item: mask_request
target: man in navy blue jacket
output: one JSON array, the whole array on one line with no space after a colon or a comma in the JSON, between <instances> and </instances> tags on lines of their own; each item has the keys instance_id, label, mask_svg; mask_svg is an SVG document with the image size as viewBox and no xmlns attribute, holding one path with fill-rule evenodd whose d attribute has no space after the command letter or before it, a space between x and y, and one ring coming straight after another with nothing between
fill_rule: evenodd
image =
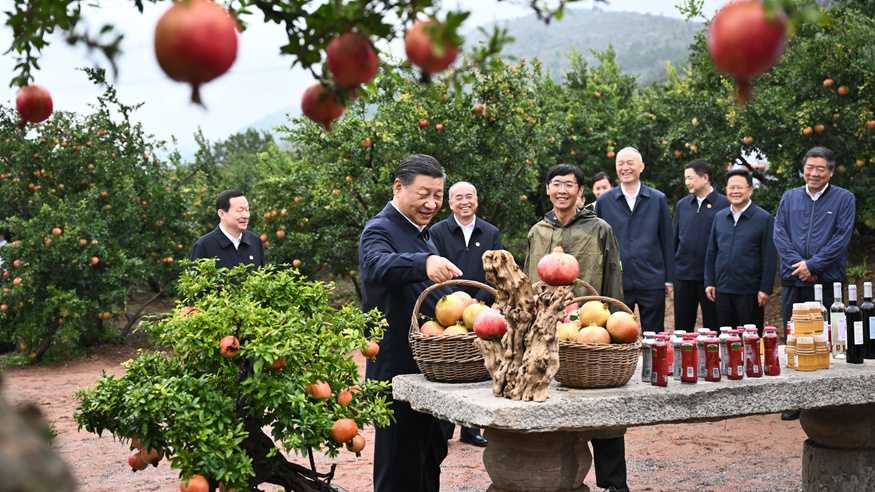
<instances>
[{"instance_id":1,"label":"man in navy blue jacket","mask_svg":"<svg viewBox=\"0 0 875 492\"><path fill-rule=\"evenodd\" d=\"M675 266L674 275L674 300L675 330L692 331L695 327L698 307L701 306L703 326L714 330L718 328L716 309L714 303L705 296L704 270L707 241L710 235L715 214L730 205L725 196L714 189L711 180L712 169L709 163L702 159L696 159L687 164L684 171L684 180L690 194L680 199L676 205L674 221Z\"/></svg>"},{"instance_id":2,"label":"man in navy blue jacket","mask_svg":"<svg viewBox=\"0 0 875 492\"><path fill-rule=\"evenodd\" d=\"M632 310L637 305L640 312L643 331L663 331L666 296L672 292L674 250L672 225L666 198L663 193L641 183L640 178L645 166L640 152L630 146L618 151L616 158L616 168L619 185L600 196L596 206L597 215L610 224L619 245L623 274L624 301Z\"/></svg>"},{"instance_id":3,"label":"man in navy blue jacket","mask_svg":"<svg viewBox=\"0 0 875 492\"><path fill-rule=\"evenodd\" d=\"M482 262L482 256L485 251L503 249L499 230L492 224L476 216L479 203L476 189L471 183L460 181L451 186L448 193L448 200L452 215L430 227L429 232L440 255L450 260L464 272L462 278L485 283L485 273ZM480 434L480 429L462 426L459 441L480 447L487 446L487 440ZM465 286L463 290L479 300L492 304L492 296L483 290ZM449 439L453 434L454 424L447 423L446 431Z\"/></svg>"},{"instance_id":4,"label":"man in navy blue jacket","mask_svg":"<svg viewBox=\"0 0 875 492\"><path fill-rule=\"evenodd\" d=\"M226 190L219 194L216 206L220 222L218 227L197 240L193 247L190 258L194 260L205 258L215 258L219 268L229 268L242 264L251 264L259 267L265 265L264 252L262 242L256 234L247 230L250 213L249 204L243 193L238 190Z\"/></svg>"},{"instance_id":5,"label":"man in navy blue jacket","mask_svg":"<svg viewBox=\"0 0 875 492\"><path fill-rule=\"evenodd\" d=\"M785 326L791 317L793 303L814 301L813 286L818 283L827 285L823 290L824 302L827 308L833 303L832 289L828 287L834 282L845 283L847 254L855 219L855 197L851 192L829 183L835 169L835 153L824 147L814 147L804 155L802 171L805 185L785 192L776 213L774 239L781 263L783 317Z\"/></svg>"},{"instance_id":6,"label":"man in navy blue jacket","mask_svg":"<svg viewBox=\"0 0 875 492\"><path fill-rule=\"evenodd\" d=\"M389 324L376 359L367 361L366 378L389 382L397 374L419 373L407 339L414 305L420 293L432 282L439 283L461 276L462 272L451 261L439 256L426 227L441 208L445 175L440 163L431 156L417 154L402 160L396 171L393 184L393 198L382 211L368 221L360 237L359 250L359 269L362 286L363 310L379 309ZM438 492L440 485L440 466L447 453L447 441L440 421L427 414L416 412L405 402L394 400L390 403L396 420L387 427L377 427L375 434L373 482L375 492ZM422 309L427 315L433 312L434 302L431 298Z\"/></svg>"},{"instance_id":7,"label":"man in navy blue jacket","mask_svg":"<svg viewBox=\"0 0 875 492\"><path fill-rule=\"evenodd\" d=\"M772 239L773 219L770 214L752 202L753 182L751 174L745 169L736 169L727 173L726 195L730 203L730 208L719 211L715 216L707 251L705 266L706 293L709 299L715 302L719 325L734 327L751 323L756 325L761 336L763 332L764 307L772 290L776 270L777 256Z\"/></svg>"}]
</instances>

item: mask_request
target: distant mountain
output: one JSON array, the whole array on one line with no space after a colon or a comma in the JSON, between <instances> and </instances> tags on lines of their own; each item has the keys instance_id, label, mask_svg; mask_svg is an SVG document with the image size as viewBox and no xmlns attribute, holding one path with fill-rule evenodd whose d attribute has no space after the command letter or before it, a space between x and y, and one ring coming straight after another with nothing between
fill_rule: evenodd
<instances>
[{"instance_id":1,"label":"distant mountain","mask_svg":"<svg viewBox=\"0 0 875 492\"><path fill-rule=\"evenodd\" d=\"M611 12L595 9L567 9L562 21L553 21L548 27L533 15L499 23L507 27L516 42L505 47L503 54L526 59L540 58L546 71L556 80L560 80L569 67L569 54L572 49L579 51L590 64L595 60L590 50L602 51L610 45L614 47L619 65L625 72L638 76L639 83L646 84L665 78L665 64L670 61L677 66L685 64L688 56L688 49L696 33L703 28L703 24L667 17L627 12ZM273 130L276 126L289 123L288 111L278 111L267 115L241 129L251 128L270 132L276 136ZM480 38L476 31L467 35L467 48L473 47ZM493 27L487 24L486 29L489 33ZM297 108L291 116L300 115Z\"/></svg>"},{"instance_id":2,"label":"distant mountain","mask_svg":"<svg viewBox=\"0 0 875 492\"><path fill-rule=\"evenodd\" d=\"M569 67L569 52L574 49L580 52L589 63L595 62L590 50L603 51L610 45L615 49L617 62L624 72L637 76L640 83L647 84L664 79L666 62L670 62L676 66L686 64L688 57L688 50L695 36L705 25L669 17L627 12L613 12L594 9L567 9L564 18L546 25L533 15L509 21L501 21L497 24L506 28L516 41L504 48L503 55L527 59L539 58L547 71L555 80L560 80ZM467 36L467 48L475 45L482 37L477 31ZM485 26L487 32L491 32L493 24Z\"/></svg>"}]
</instances>

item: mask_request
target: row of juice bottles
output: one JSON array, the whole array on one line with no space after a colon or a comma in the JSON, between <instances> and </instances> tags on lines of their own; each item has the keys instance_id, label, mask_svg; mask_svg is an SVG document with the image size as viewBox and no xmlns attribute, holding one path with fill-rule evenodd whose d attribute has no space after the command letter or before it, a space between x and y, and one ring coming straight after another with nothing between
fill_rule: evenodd
<instances>
[{"instance_id":1,"label":"row of juice bottles","mask_svg":"<svg viewBox=\"0 0 875 492\"><path fill-rule=\"evenodd\" d=\"M694 333L677 330L671 334L666 333L644 332L641 382L666 387L670 378L685 383L695 384L699 381L720 382L723 376L733 381L748 377L777 376L781 371L778 353L778 342L777 327L765 326L762 341L754 324L736 328L721 327L719 333L702 327Z\"/></svg>"}]
</instances>

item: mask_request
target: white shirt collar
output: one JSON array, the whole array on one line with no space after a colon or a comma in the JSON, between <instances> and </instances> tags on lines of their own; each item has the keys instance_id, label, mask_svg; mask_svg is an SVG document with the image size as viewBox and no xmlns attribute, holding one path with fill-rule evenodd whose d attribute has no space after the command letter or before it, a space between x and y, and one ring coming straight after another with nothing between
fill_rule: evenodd
<instances>
[{"instance_id":1,"label":"white shirt collar","mask_svg":"<svg viewBox=\"0 0 875 492\"><path fill-rule=\"evenodd\" d=\"M425 226L421 226L415 223L401 211L399 207L394 203L394 200L389 201L395 209L412 225L420 232L421 232L427 227Z\"/></svg>"},{"instance_id":2,"label":"white shirt collar","mask_svg":"<svg viewBox=\"0 0 875 492\"><path fill-rule=\"evenodd\" d=\"M453 218L457 224L462 230L466 245L467 247L469 243L474 230L476 222L476 214L472 221L467 225L463 225L453 213Z\"/></svg>"},{"instance_id":3,"label":"white shirt collar","mask_svg":"<svg viewBox=\"0 0 875 492\"><path fill-rule=\"evenodd\" d=\"M736 213L735 209L730 206L730 209L736 226L742 214L751 206L753 200L749 200L746 206L741 210L737 212Z\"/></svg>"},{"instance_id":4,"label":"white shirt collar","mask_svg":"<svg viewBox=\"0 0 875 492\"><path fill-rule=\"evenodd\" d=\"M224 235L231 241L235 248L235 249L239 249L239 245L241 241L243 233L242 231L236 238L234 237L227 231L223 228L221 222L218 227Z\"/></svg>"},{"instance_id":5,"label":"white shirt collar","mask_svg":"<svg viewBox=\"0 0 875 492\"><path fill-rule=\"evenodd\" d=\"M827 189L829 185L829 183L827 183L820 191L813 194L811 192L807 184L805 186L805 190L808 195L813 201L817 201Z\"/></svg>"},{"instance_id":6,"label":"white shirt collar","mask_svg":"<svg viewBox=\"0 0 875 492\"><path fill-rule=\"evenodd\" d=\"M624 187L620 184L620 189L625 198L630 210L634 210L635 204L640 193L641 186L641 182L639 181L635 190L634 194L627 194Z\"/></svg>"}]
</instances>

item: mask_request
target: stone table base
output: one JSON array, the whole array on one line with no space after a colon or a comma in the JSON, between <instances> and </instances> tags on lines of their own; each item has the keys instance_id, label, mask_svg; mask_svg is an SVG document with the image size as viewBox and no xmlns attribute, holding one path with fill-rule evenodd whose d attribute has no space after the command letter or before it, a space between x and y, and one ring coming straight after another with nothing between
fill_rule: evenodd
<instances>
[{"instance_id":1,"label":"stone table base","mask_svg":"<svg viewBox=\"0 0 875 492\"><path fill-rule=\"evenodd\" d=\"M487 428L484 434L489 442L483 454L484 465L493 483L487 492L588 492L589 488L583 483L593 460L587 445L591 434L580 432L562 432L520 433Z\"/></svg>"},{"instance_id":2,"label":"stone table base","mask_svg":"<svg viewBox=\"0 0 875 492\"><path fill-rule=\"evenodd\" d=\"M803 429L809 437L804 446L802 472L803 476L803 491L808 492L822 491L837 492L862 492L875 490L875 404L838 407L829 407L802 411L800 420Z\"/></svg>"}]
</instances>

